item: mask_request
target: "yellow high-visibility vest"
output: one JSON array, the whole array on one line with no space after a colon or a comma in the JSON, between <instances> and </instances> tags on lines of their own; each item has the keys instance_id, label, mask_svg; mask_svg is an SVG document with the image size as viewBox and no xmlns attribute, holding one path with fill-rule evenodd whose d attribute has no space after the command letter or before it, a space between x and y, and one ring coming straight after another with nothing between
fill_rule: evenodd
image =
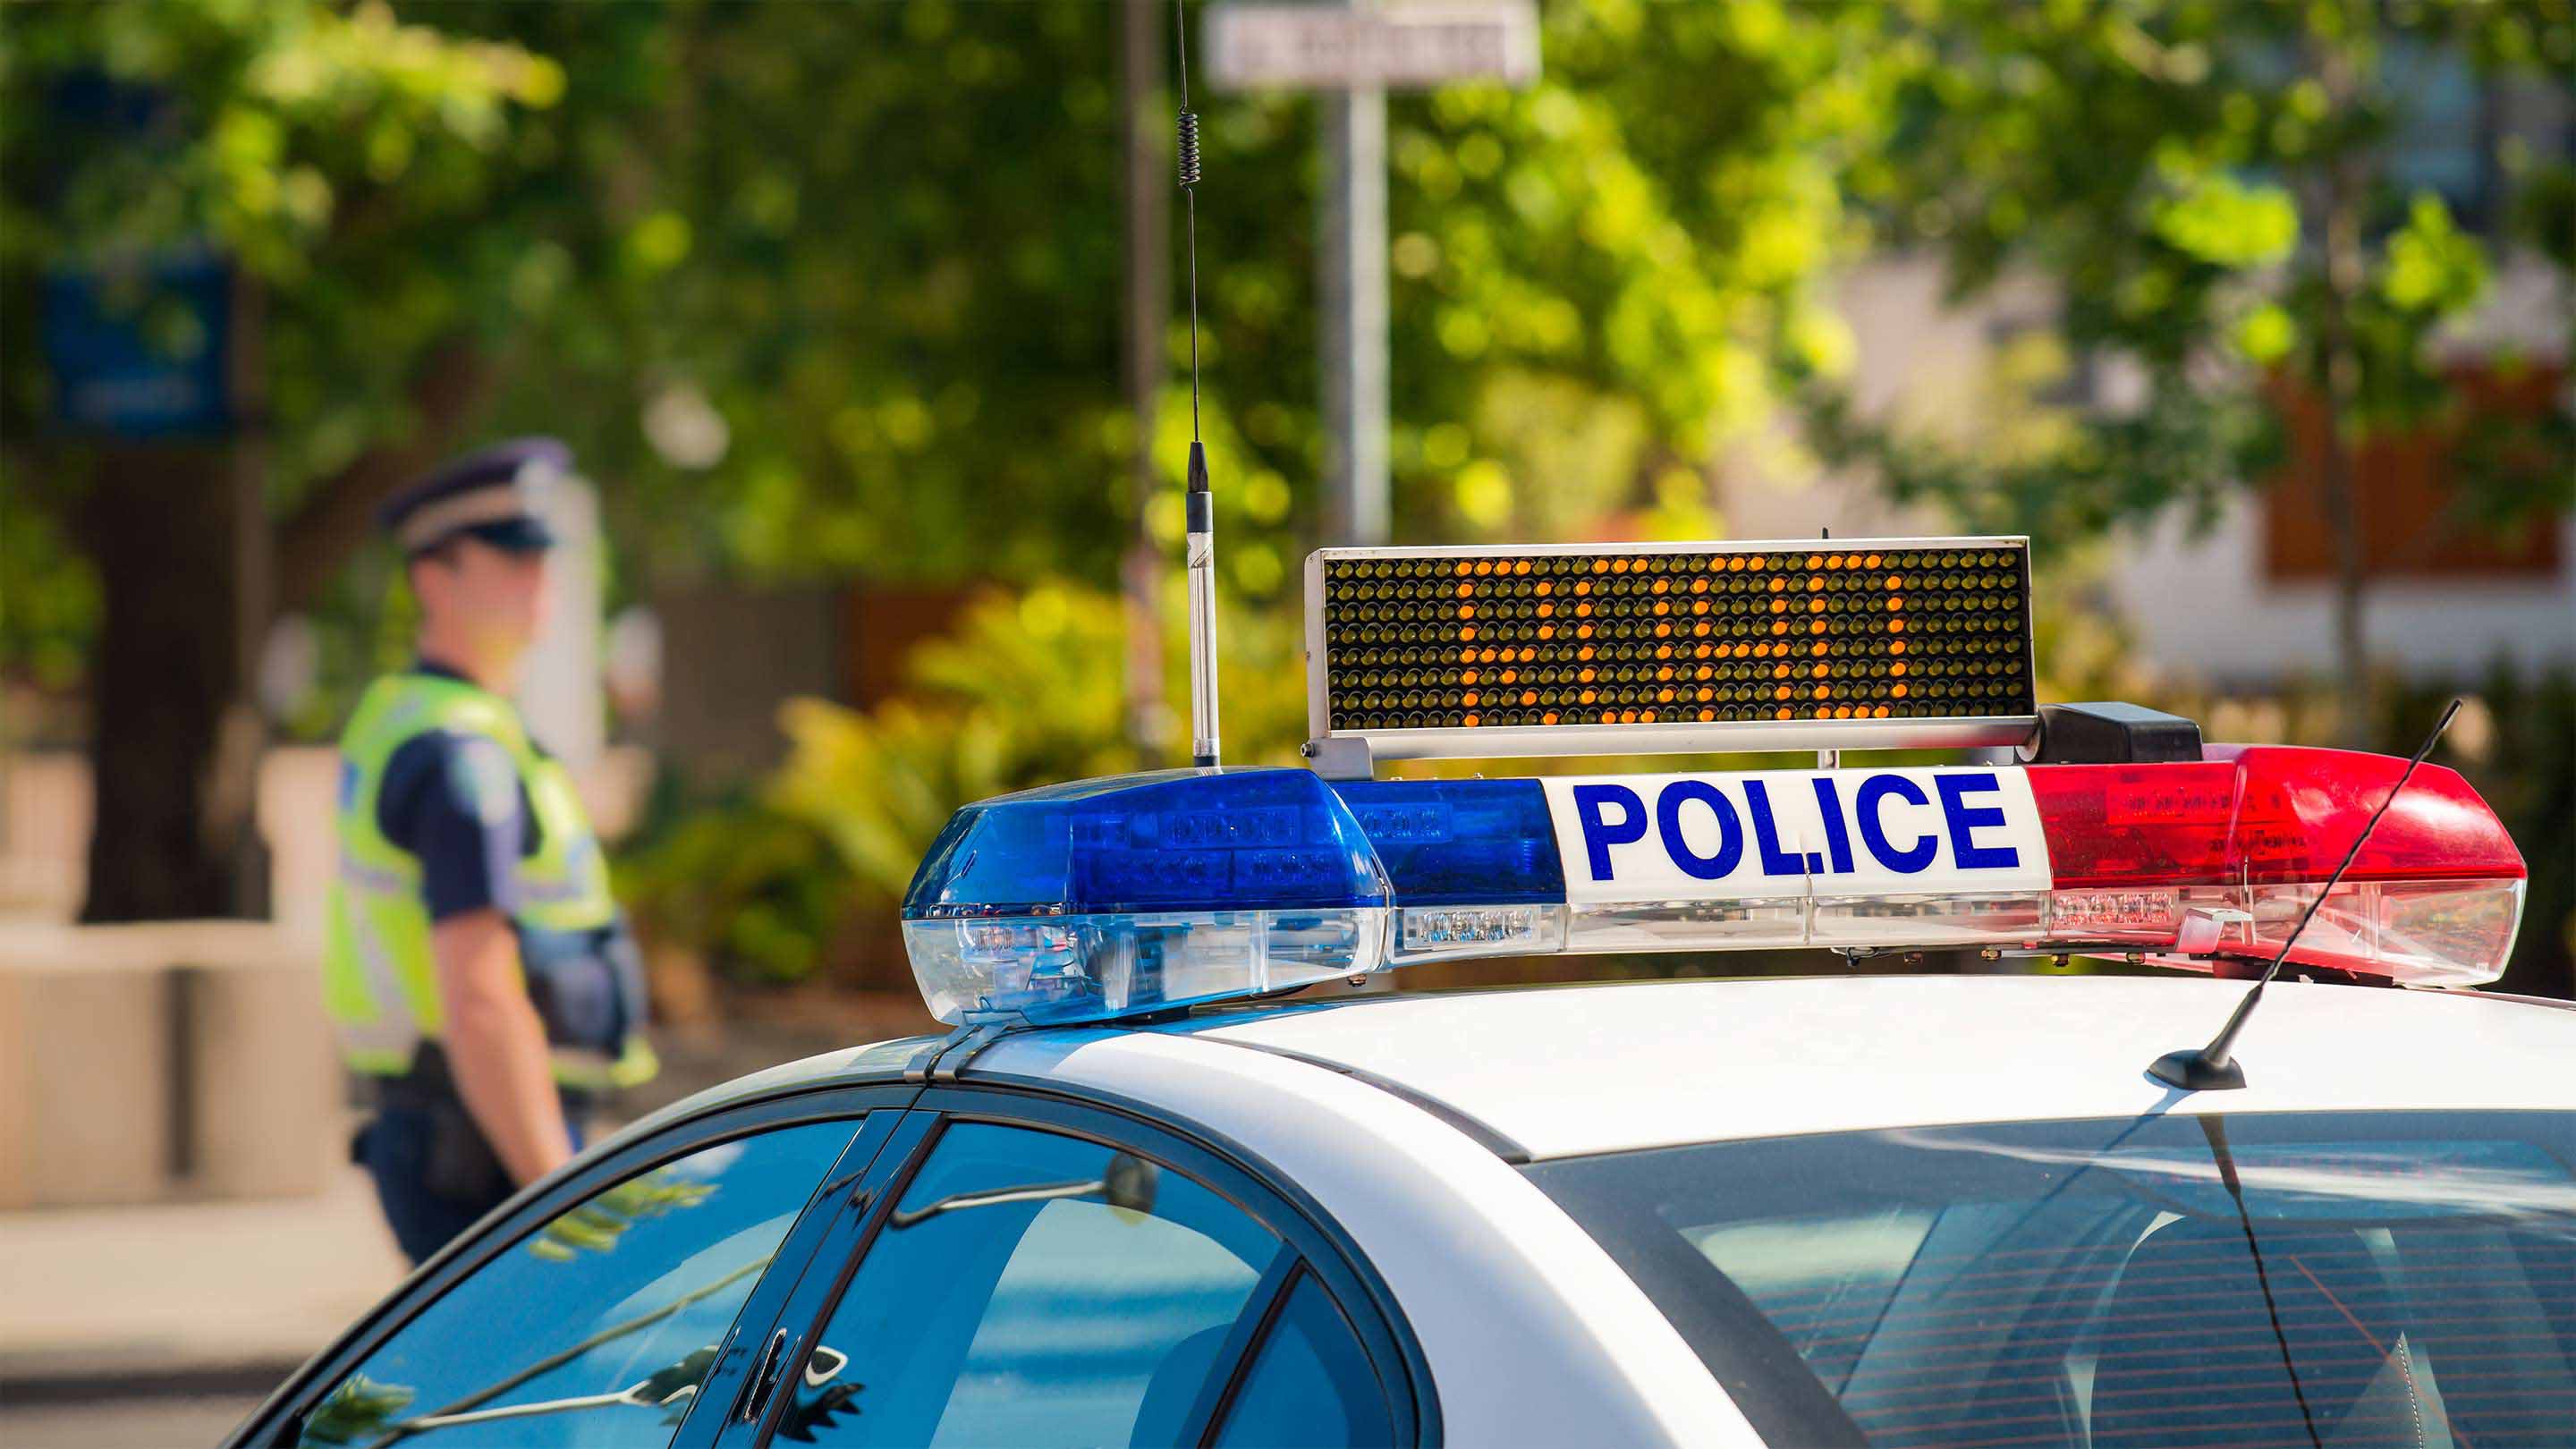
<instances>
[{"instance_id":1,"label":"yellow high-visibility vest","mask_svg":"<svg viewBox=\"0 0 2576 1449\"><path fill-rule=\"evenodd\" d=\"M597 841L563 764L537 748L510 703L470 683L415 671L379 679L367 690L342 737L338 820L340 860L330 906L324 966L325 1001L352 1069L377 1076L408 1072L420 1042L440 1040L443 1023L420 860L382 834L376 813L385 771L402 744L433 730L483 737L501 745L513 762L539 833L538 850L513 862L517 901L511 920L523 932L601 932L617 925L618 910ZM552 1042L554 1076L565 1086L588 1088L630 1085L651 1078L658 1065L636 1019L621 1042Z\"/></svg>"}]
</instances>

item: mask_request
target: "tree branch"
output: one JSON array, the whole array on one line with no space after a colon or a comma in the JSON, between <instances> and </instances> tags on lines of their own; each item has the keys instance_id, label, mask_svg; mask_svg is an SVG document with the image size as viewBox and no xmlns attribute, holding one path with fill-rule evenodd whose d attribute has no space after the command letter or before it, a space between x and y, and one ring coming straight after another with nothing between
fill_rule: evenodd
<instances>
[{"instance_id":1,"label":"tree branch","mask_svg":"<svg viewBox=\"0 0 2576 1449\"><path fill-rule=\"evenodd\" d=\"M370 448L314 490L301 506L278 526L275 560L277 605L286 611L310 606L340 567L367 537L375 508L405 483L425 471L453 446L457 434L493 391L494 369L487 355L471 341L460 337L448 340L432 350L414 383L413 399L420 421L405 441Z\"/></svg>"},{"instance_id":2,"label":"tree branch","mask_svg":"<svg viewBox=\"0 0 2576 1449\"><path fill-rule=\"evenodd\" d=\"M391 1427L388 1433L370 1444L367 1449L383 1449L428 1430L419 1422L469 1412L516 1388L579 1359L591 1351L660 1322L744 1278L766 1268L776 1255L773 1251L663 1305L604 1328L563 1349L542 1358L491 1386L478 1390L426 1414L413 1416Z\"/></svg>"}]
</instances>

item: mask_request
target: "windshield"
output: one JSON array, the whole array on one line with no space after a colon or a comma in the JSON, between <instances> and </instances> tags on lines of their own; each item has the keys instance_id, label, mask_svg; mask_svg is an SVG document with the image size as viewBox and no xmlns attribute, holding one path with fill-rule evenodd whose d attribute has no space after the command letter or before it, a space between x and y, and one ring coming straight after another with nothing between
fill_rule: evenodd
<instances>
[{"instance_id":1,"label":"windshield","mask_svg":"<svg viewBox=\"0 0 2576 1449\"><path fill-rule=\"evenodd\" d=\"M1772 1444L2117 1449L2194 1445L2474 1449L2576 1441L2576 1116L2562 1113L2306 1113L2030 1123L1881 1131L1692 1146L1539 1163L1524 1170L1598 1239L1683 1333Z\"/></svg>"}]
</instances>

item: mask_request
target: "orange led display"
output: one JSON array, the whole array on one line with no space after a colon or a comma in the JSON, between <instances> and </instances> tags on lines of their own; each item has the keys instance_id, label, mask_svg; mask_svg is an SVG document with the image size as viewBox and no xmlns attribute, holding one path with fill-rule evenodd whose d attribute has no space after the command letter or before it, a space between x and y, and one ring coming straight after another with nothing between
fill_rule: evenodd
<instances>
[{"instance_id":1,"label":"orange led display","mask_svg":"<svg viewBox=\"0 0 2576 1449\"><path fill-rule=\"evenodd\" d=\"M1743 548L1709 545L1573 552L1435 554L1384 550L1323 550L1310 577L1323 674L1321 725L1332 731L1465 730L1537 726L2014 717L2033 713L2027 545L2017 539Z\"/></svg>"}]
</instances>

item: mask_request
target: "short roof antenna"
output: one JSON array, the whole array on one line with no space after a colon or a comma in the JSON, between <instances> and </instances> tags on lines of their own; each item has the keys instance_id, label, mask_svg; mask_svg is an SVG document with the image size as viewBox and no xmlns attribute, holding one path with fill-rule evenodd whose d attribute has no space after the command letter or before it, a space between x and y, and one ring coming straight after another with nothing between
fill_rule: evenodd
<instances>
[{"instance_id":1,"label":"short roof antenna","mask_svg":"<svg viewBox=\"0 0 2576 1449\"><path fill-rule=\"evenodd\" d=\"M1173 0L1179 57L1178 178L1186 200L1190 327L1192 437L1187 464L1185 544L1191 677L1193 764L1204 769L1220 763L1212 495L1200 429L1200 378L1194 188L1201 176L1199 117L1189 109L1185 0Z\"/></svg>"},{"instance_id":2,"label":"short roof antenna","mask_svg":"<svg viewBox=\"0 0 2576 1449\"><path fill-rule=\"evenodd\" d=\"M2463 703L2455 696L2357 837L2342 861L2284 941L2276 956L2206 1047L2174 1051L2158 1058L2148 1069L2148 1076L2186 1091L2242 1089L2246 1084L2244 1073L2232 1055L2235 1039L2283 964L2289 951L2354 861L2381 818L2446 731Z\"/></svg>"}]
</instances>

